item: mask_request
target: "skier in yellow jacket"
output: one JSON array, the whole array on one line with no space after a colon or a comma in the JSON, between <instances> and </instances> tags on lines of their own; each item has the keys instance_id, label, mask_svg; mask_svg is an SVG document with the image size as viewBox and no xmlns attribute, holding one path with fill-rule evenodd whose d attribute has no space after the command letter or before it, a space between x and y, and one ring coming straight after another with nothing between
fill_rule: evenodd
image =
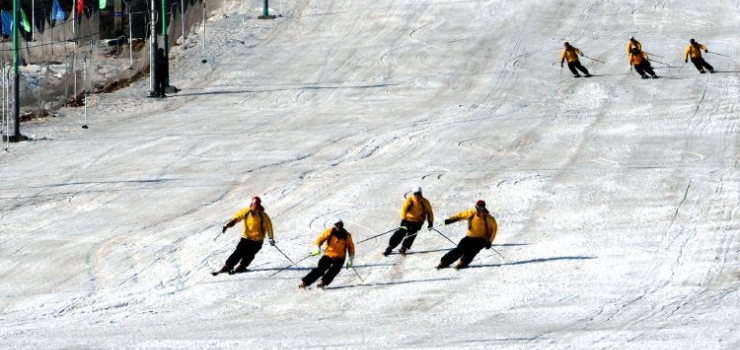
<instances>
[{"instance_id":1,"label":"skier in yellow jacket","mask_svg":"<svg viewBox=\"0 0 740 350\"><path fill-rule=\"evenodd\" d=\"M708 52L707 47L697 42L692 38L689 44L685 50L684 57L685 62L688 62L689 56L690 56L692 62L702 75L705 73L704 68L707 68L711 74L715 72L713 67L703 59L702 55L701 50Z\"/></svg>"},{"instance_id":2,"label":"skier in yellow jacket","mask_svg":"<svg viewBox=\"0 0 740 350\"><path fill-rule=\"evenodd\" d=\"M410 249L418 233L425 221L428 221L428 230L433 227L434 216L431 204L427 199L423 197L421 186L414 189L412 196L406 198L401 208L400 215L402 220L399 229L394 232L389 241L388 246L383 254L387 257L397 245L402 244L399 253L404 256L406 251Z\"/></svg>"},{"instance_id":3,"label":"skier in yellow jacket","mask_svg":"<svg viewBox=\"0 0 740 350\"><path fill-rule=\"evenodd\" d=\"M315 242L316 248L311 254L315 256L321 254L321 246L325 244L324 254L318 263L318 267L314 268L303 278L299 288L304 289L320 278L323 280L316 287L323 288L329 285L340 271L345 261L347 251L349 254L349 259L346 268L352 267L355 253L355 249L351 234L344 229L344 225L342 219L337 219L334 224L334 227L326 229L318 238Z\"/></svg>"},{"instance_id":4,"label":"skier in yellow jacket","mask_svg":"<svg viewBox=\"0 0 740 350\"><path fill-rule=\"evenodd\" d=\"M255 196L251 202L250 207L243 209L234 215L222 228L222 233L240 221L244 221L244 227L242 233L242 237L239 242L236 249L226 261L222 269L214 274L226 272L233 273L245 272L257 253L261 250L265 236L268 235L270 245L274 246L275 244L272 223L269 217L264 211L264 207L262 207L260 198ZM235 269L234 266L240 262L241 262Z\"/></svg>"},{"instance_id":5,"label":"skier in yellow jacket","mask_svg":"<svg viewBox=\"0 0 740 350\"><path fill-rule=\"evenodd\" d=\"M562 68L565 61L567 60L568 65L569 69L574 75L575 78L580 77L578 70L579 70L585 74L585 77L590 77L591 75L587 69L581 64L578 58L578 55L584 56L581 50L577 48L572 46L568 42L564 42L564 49L561 55L560 63Z\"/></svg>"},{"instance_id":6,"label":"skier in yellow jacket","mask_svg":"<svg viewBox=\"0 0 740 350\"><path fill-rule=\"evenodd\" d=\"M466 237L462 238L457 246L442 257L436 269L441 269L449 266L458 259L461 259L455 269L466 268L479 252L482 248L490 249L497 232L497 224L495 218L491 216L486 208L486 203L482 200L478 200L474 208L459 213L445 220L443 224L447 225L462 220L466 220L468 225L468 231Z\"/></svg>"},{"instance_id":7,"label":"skier in yellow jacket","mask_svg":"<svg viewBox=\"0 0 740 350\"><path fill-rule=\"evenodd\" d=\"M642 51L642 46L640 42L636 40L633 36L630 36L626 49L626 50L628 57L631 53L633 48L637 48L638 50Z\"/></svg>"},{"instance_id":8,"label":"skier in yellow jacket","mask_svg":"<svg viewBox=\"0 0 740 350\"><path fill-rule=\"evenodd\" d=\"M643 79L649 79L647 73L654 78L658 78L651 65L648 59L648 55L644 52L635 47L631 51L628 57L630 66L631 69L633 65L635 69L642 78Z\"/></svg>"}]
</instances>

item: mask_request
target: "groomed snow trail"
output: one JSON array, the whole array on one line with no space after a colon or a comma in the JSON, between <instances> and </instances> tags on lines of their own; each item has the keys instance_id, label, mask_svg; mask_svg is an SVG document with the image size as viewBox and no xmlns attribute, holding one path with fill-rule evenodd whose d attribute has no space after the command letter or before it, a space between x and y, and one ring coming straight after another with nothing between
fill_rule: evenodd
<instances>
[{"instance_id":1,"label":"groomed snow trail","mask_svg":"<svg viewBox=\"0 0 740 350\"><path fill-rule=\"evenodd\" d=\"M164 100L145 99L149 82L90 99L88 130L81 129L81 110L65 109L62 118L23 124L23 131L37 140L14 145L0 157L0 341L6 348L231 348L739 349L740 281L738 134L740 84L737 37L740 9L735 1L717 1L710 6L689 0L659 1L643 5L625 1L444 0L316 1L299 0L271 5L283 15L272 21L256 20L261 0L245 6L231 2L228 19L215 16L208 23L207 63L201 63L200 34L173 50L172 83L183 90ZM484 198L500 224L495 250L483 250L466 271L433 269L451 244L437 233L423 230L408 257L380 255L390 235L358 244L355 265L365 282L344 269L328 290L297 291L298 280L317 264L314 257L273 277L269 276L289 263L266 243L246 274L211 276L237 245L239 225L214 241L223 223L258 194L274 222L278 246L295 261L307 255L314 239L338 216L358 241L397 226L402 197L419 185L434 207L437 227L456 242L465 235L465 223L442 227L442 220ZM625 51L628 36L634 35L654 58L671 66L653 63L661 79L644 81L629 73ZM563 41L569 41L594 60L581 59L595 77L575 80L558 63ZM719 72L702 76L681 58L690 37L710 47L705 57Z\"/></svg>"}]
</instances>

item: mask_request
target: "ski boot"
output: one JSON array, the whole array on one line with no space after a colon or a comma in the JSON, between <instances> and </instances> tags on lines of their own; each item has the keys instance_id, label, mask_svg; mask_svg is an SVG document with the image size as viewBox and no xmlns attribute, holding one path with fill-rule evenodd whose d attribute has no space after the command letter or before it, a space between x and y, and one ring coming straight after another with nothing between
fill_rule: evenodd
<instances>
[{"instance_id":1,"label":"ski boot","mask_svg":"<svg viewBox=\"0 0 740 350\"><path fill-rule=\"evenodd\" d=\"M392 247L388 246L383 253L384 256L387 256L391 254L393 249Z\"/></svg>"}]
</instances>

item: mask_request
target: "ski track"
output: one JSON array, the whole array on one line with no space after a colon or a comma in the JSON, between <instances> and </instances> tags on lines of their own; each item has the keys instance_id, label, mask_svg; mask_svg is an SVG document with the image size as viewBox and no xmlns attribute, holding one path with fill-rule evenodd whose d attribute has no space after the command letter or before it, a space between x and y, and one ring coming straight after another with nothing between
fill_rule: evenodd
<instances>
[{"instance_id":1,"label":"ski track","mask_svg":"<svg viewBox=\"0 0 740 350\"><path fill-rule=\"evenodd\" d=\"M221 17L221 8L209 9L207 53L200 52L200 30L173 49L173 80L182 91L163 100L146 99L148 80L96 99L89 107L91 129L80 130L81 110L65 109L60 119L23 124L37 140L15 145L0 157L4 181L0 182L0 278L3 343L12 348L80 347L167 348L321 347L326 348L504 348L674 349L679 348L725 349L737 347L738 255L738 103L740 91L735 65L734 24L740 14L740 2L720 3L711 12L689 1L665 0L639 5L602 0L570 1L544 6L540 2L501 0L334 2L302 0L278 5L285 11L273 21L256 20L260 4L225 3L229 17ZM436 227L456 243L465 235L464 223L442 227L441 221L483 197L500 224L493 250L482 250L467 270L433 269L452 244L435 232L422 229L407 257L381 255L392 233L358 244L355 266L364 281L345 268L326 290L297 291L298 280L317 264L318 257L306 257L314 240L338 216L345 221L356 242L397 226L402 202L414 186L421 186L434 207ZM289 264L277 250L265 244L246 274L212 276L237 245L242 224L217 237L221 225L255 195L261 196L275 225L278 247L300 265L270 276ZM669 63L679 60L689 36L730 57L707 56L719 73L699 75L691 64L658 70L665 79L643 81L624 71L624 43L631 34ZM574 80L555 66L564 40L605 63L583 62L596 76Z\"/></svg>"}]
</instances>

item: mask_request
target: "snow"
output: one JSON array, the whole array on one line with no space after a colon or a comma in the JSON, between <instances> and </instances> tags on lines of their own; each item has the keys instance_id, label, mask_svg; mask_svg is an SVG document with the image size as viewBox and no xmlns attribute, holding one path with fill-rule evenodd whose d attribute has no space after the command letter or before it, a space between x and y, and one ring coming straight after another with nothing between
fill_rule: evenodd
<instances>
[{"instance_id":1,"label":"snow","mask_svg":"<svg viewBox=\"0 0 740 350\"><path fill-rule=\"evenodd\" d=\"M21 131L37 140L12 145L0 158L0 342L3 348L283 348L740 349L738 322L740 299L738 129L738 46L736 38L740 9L735 2L719 1L709 6L686 0L642 4L629 2L503 0L331 1L297 0L280 4L282 17L266 22L233 2L228 18L214 17L208 22L206 64L202 64L201 35L192 35L173 51L171 83L183 91L164 100L148 99L148 79L114 93L89 97L87 129L82 129L83 109L62 109L62 117L25 123ZM357 241L396 227L402 199L417 185L433 205L438 229L456 242L465 235L465 223L443 226L442 220L485 199L500 227L493 251L484 249L466 271L433 269L452 244L435 232L423 230L407 257L381 255L389 235L358 244L355 264L364 281L345 268L326 291L297 289L300 280L319 259L307 258L295 268L269 276L289 263L278 251L266 244L246 274L212 276L236 246L240 231L235 227L216 239L223 223L258 194L275 225L277 246L295 261L307 256L315 238L339 215ZM654 64L661 79L644 81L629 73L623 47L631 34L668 67ZM563 40L605 64L583 59L594 78L573 79L557 65ZM719 73L702 75L681 60L684 48L691 37L710 48L705 57Z\"/></svg>"}]
</instances>

